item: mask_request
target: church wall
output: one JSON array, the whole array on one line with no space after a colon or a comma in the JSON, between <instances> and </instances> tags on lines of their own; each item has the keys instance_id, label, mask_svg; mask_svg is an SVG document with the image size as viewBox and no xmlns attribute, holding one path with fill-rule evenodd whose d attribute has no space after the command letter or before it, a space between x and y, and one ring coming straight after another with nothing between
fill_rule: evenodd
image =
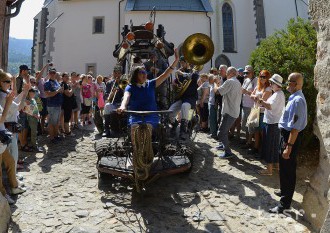
<instances>
[{"instance_id":1,"label":"church wall","mask_svg":"<svg viewBox=\"0 0 330 233\"><path fill-rule=\"evenodd\" d=\"M215 60L217 56L223 54L228 57L232 65L236 67L241 67L245 66L248 62L249 57L252 50L255 49L257 41L256 40L256 29L253 8L253 1L228 0L222 1L212 1L212 6L214 10L212 22L214 35L213 40L216 45L216 49L214 59ZM223 35L222 12L222 7L224 3L229 3L233 10L234 35L235 39L235 52L231 53L223 52Z\"/></svg>"},{"instance_id":2,"label":"church wall","mask_svg":"<svg viewBox=\"0 0 330 233\"><path fill-rule=\"evenodd\" d=\"M98 0L94 0L92 1L84 1L58 2L58 7L57 14L64 13L53 25L55 32L54 51L49 53L54 63L58 70L70 72L75 71L81 73L86 73L86 64L96 64L96 74L108 75L112 70L112 68L116 61L112 54L118 39L118 1ZM104 34L93 34L93 17L104 17Z\"/></svg>"},{"instance_id":3,"label":"church wall","mask_svg":"<svg viewBox=\"0 0 330 233\"><path fill-rule=\"evenodd\" d=\"M115 64L117 60L111 55L118 41L118 1L112 0L72 0L70 1L53 1L48 7L49 12L48 19L48 24L53 21L56 17L63 13L47 30L46 52L43 61L44 64L49 59L53 61L59 71L70 71L74 70L80 73L86 72L86 64L96 64L96 73L108 75ZM157 11L156 25L163 24L167 33L166 39L172 42L178 47L188 35L198 32L200 32L210 35L209 20L207 15L211 17L212 23L212 36L215 46L215 52L212 61L214 67L216 58L220 55L225 55L230 61L233 66L240 67L244 67L248 62L251 52L256 48L257 44L254 5L252 0L248 1L234 0L212 0L210 1L214 11L209 13L189 12L167 12ZM294 0L280 0L276 1L268 0L264 0L266 29L267 35L273 33L276 28L283 28L287 24L287 20L295 16L296 12L294 2ZM223 52L223 45L222 7L225 2L229 3L233 10L234 31L235 43L235 51L231 52ZM144 11L124 11L126 3L125 0L121 4L121 21L120 29L124 24L128 24L131 18L135 24L141 24L148 21L150 12ZM105 20L105 30L104 34L92 34L93 17L103 16ZM297 1L298 5L298 11L302 14L303 5ZM208 70L211 66L211 62L204 67ZM305 5L305 15L307 15L307 10ZM282 6L286 2L286 7Z\"/></svg>"}]
</instances>

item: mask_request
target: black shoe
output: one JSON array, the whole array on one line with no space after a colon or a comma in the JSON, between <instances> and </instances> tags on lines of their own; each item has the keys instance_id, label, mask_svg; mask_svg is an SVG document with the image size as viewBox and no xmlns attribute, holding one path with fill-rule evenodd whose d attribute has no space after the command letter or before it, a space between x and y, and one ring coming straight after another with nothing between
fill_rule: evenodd
<instances>
[{"instance_id":1,"label":"black shoe","mask_svg":"<svg viewBox=\"0 0 330 233\"><path fill-rule=\"evenodd\" d=\"M248 154L251 155L258 154L258 149L254 148L249 148L248 150Z\"/></svg>"},{"instance_id":2,"label":"black shoe","mask_svg":"<svg viewBox=\"0 0 330 233\"><path fill-rule=\"evenodd\" d=\"M282 214L287 208L282 207L278 206L275 207L268 210L270 211L268 211L269 213L278 214Z\"/></svg>"},{"instance_id":3,"label":"black shoe","mask_svg":"<svg viewBox=\"0 0 330 233\"><path fill-rule=\"evenodd\" d=\"M281 191L279 190L275 190L274 193L276 196L281 197L282 195L281 196Z\"/></svg>"}]
</instances>

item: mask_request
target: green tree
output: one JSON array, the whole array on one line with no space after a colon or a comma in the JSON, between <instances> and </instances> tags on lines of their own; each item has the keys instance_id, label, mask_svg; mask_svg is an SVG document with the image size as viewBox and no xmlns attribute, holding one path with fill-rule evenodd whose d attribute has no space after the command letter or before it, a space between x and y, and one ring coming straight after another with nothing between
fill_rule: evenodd
<instances>
[{"instance_id":1,"label":"green tree","mask_svg":"<svg viewBox=\"0 0 330 233\"><path fill-rule=\"evenodd\" d=\"M305 141L304 145L308 145L313 135L313 125L316 113L316 100L317 92L314 86L314 67L316 63L317 35L315 30L309 21L299 18L296 20L292 19L288 21L287 29L278 31L261 42L259 46L252 52L250 59L250 64L258 71L265 69L269 70L272 74L277 73L281 75L286 80L289 74L293 72L299 72L303 74L304 78L304 87L303 92L306 98L308 109L308 124L304 134L305 136Z\"/></svg>"}]
</instances>

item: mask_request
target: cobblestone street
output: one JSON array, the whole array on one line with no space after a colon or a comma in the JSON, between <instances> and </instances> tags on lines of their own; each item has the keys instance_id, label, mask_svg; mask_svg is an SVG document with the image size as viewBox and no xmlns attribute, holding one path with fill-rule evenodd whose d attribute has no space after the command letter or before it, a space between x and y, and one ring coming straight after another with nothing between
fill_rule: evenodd
<instances>
[{"instance_id":1,"label":"cobblestone street","mask_svg":"<svg viewBox=\"0 0 330 233\"><path fill-rule=\"evenodd\" d=\"M43 145L46 150L46 154L26 155L25 159L27 167L23 172L25 184L28 188L27 192L18 198L16 205L12 207L13 221L10 228L10 232L68 232L72 233L95 232L256 232L310 232L308 226L298 212L305 186L304 182L309 173L302 167L298 168L300 176L296 190L293 206L296 211L290 212L291 218L283 215L269 215L266 210L275 205L279 198L272 193L279 185L277 172L271 177L263 177L257 174L257 170L261 168L262 164L233 145L235 152L238 156L230 160L221 160L214 156L216 152L213 147L217 145L213 139L206 139L206 134L198 134L194 149L195 163L191 173L162 178L148 186L146 194L142 197L137 194L133 194L129 184L109 179L99 184L97 171L95 167L97 157L94 151L95 134L92 128L75 132L77 137L66 139L55 145Z\"/></svg>"}]
</instances>

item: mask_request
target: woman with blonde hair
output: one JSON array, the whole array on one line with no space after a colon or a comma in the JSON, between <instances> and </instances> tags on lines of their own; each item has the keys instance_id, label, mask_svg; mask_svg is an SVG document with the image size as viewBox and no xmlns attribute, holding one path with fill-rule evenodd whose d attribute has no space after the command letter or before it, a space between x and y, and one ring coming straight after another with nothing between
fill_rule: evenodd
<instances>
[{"instance_id":1,"label":"woman with blonde hair","mask_svg":"<svg viewBox=\"0 0 330 233\"><path fill-rule=\"evenodd\" d=\"M204 73L202 74L200 74L200 80L201 84L198 88L197 90L198 94L197 108L199 109L199 113L201 121L201 130L205 132L207 132L208 126L208 120L209 112L208 108L209 94L210 93L209 88L210 90L209 83L209 78L208 74Z\"/></svg>"}]
</instances>

